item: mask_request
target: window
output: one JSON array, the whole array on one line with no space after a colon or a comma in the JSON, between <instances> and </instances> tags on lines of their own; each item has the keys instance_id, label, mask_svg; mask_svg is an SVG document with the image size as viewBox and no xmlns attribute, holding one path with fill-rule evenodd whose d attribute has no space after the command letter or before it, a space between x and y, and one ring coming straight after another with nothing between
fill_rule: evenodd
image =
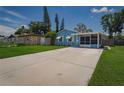
<instances>
[{"instance_id":1,"label":"window","mask_svg":"<svg viewBox=\"0 0 124 93\"><path fill-rule=\"evenodd\" d=\"M67 42L71 42L72 41L72 37L71 36L67 36L66 38Z\"/></svg>"},{"instance_id":2,"label":"window","mask_svg":"<svg viewBox=\"0 0 124 93\"><path fill-rule=\"evenodd\" d=\"M72 37L68 39L69 42L73 41L72 40Z\"/></svg>"},{"instance_id":3,"label":"window","mask_svg":"<svg viewBox=\"0 0 124 93\"><path fill-rule=\"evenodd\" d=\"M60 42L62 42L62 37L61 37L57 40Z\"/></svg>"}]
</instances>

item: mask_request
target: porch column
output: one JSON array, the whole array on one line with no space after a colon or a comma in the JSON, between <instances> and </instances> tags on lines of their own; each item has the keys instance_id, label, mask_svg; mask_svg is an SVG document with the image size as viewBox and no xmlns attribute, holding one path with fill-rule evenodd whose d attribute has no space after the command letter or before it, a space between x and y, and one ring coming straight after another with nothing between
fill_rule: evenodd
<instances>
[{"instance_id":1,"label":"porch column","mask_svg":"<svg viewBox=\"0 0 124 93\"><path fill-rule=\"evenodd\" d=\"M97 48L99 48L99 32L97 35Z\"/></svg>"},{"instance_id":2,"label":"porch column","mask_svg":"<svg viewBox=\"0 0 124 93\"><path fill-rule=\"evenodd\" d=\"M91 33L90 35L90 47L91 45Z\"/></svg>"}]
</instances>

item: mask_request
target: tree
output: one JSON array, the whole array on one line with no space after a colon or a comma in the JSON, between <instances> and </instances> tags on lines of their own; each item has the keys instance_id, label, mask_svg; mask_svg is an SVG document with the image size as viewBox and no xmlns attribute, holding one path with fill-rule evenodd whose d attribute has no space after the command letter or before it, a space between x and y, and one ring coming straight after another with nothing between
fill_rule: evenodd
<instances>
[{"instance_id":1,"label":"tree","mask_svg":"<svg viewBox=\"0 0 124 93\"><path fill-rule=\"evenodd\" d=\"M121 10L121 16L123 24L124 22L124 9Z\"/></svg>"},{"instance_id":2,"label":"tree","mask_svg":"<svg viewBox=\"0 0 124 93\"><path fill-rule=\"evenodd\" d=\"M76 30L78 32L85 33L83 32L87 32L87 28L86 25L85 25L81 23L77 24L77 26L73 29Z\"/></svg>"},{"instance_id":3,"label":"tree","mask_svg":"<svg viewBox=\"0 0 124 93\"><path fill-rule=\"evenodd\" d=\"M20 35L22 33L22 29L20 28L19 27L15 33L16 35Z\"/></svg>"},{"instance_id":4,"label":"tree","mask_svg":"<svg viewBox=\"0 0 124 93\"><path fill-rule=\"evenodd\" d=\"M19 27L15 33L16 35L20 35L26 33L28 33L28 29L25 28L25 26L20 26L22 27Z\"/></svg>"},{"instance_id":5,"label":"tree","mask_svg":"<svg viewBox=\"0 0 124 93\"><path fill-rule=\"evenodd\" d=\"M44 23L46 24L48 32L51 31L51 24L48 12L46 5L44 8Z\"/></svg>"},{"instance_id":6,"label":"tree","mask_svg":"<svg viewBox=\"0 0 124 93\"><path fill-rule=\"evenodd\" d=\"M30 33L43 35L47 33L47 28L46 24L45 24L42 22L31 22L29 25L29 27Z\"/></svg>"},{"instance_id":7,"label":"tree","mask_svg":"<svg viewBox=\"0 0 124 93\"><path fill-rule=\"evenodd\" d=\"M50 32L47 32L47 35L46 33L45 37L50 38L55 38L56 36L56 32L54 31Z\"/></svg>"},{"instance_id":8,"label":"tree","mask_svg":"<svg viewBox=\"0 0 124 93\"><path fill-rule=\"evenodd\" d=\"M109 33L109 37L112 38L113 37L113 33L117 34L115 33L121 34L123 28L124 22L124 10L123 8L120 12L116 12L112 14L107 14L103 16L102 16L101 20L101 24L103 27L103 29L104 31Z\"/></svg>"},{"instance_id":9,"label":"tree","mask_svg":"<svg viewBox=\"0 0 124 93\"><path fill-rule=\"evenodd\" d=\"M122 12L117 12L113 14L114 19L112 20L114 20L113 23L113 32L117 33L118 31L118 34L121 34L123 27L123 19L121 13Z\"/></svg>"},{"instance_id":10,"label":"tree","mask_svg":"<svg viewBox=\"0 0 124 93\"><path fill-rule=\"evenodd\" d=\"M85 31L88 32L93 32L93 30L89 28Z\"/></svg>"},{"instance_id":11,"label":"tree","mask_svg":"<svg viewBox=\"0 0 124 93\"><path fill-rule=\"evenodd\" d=\"M54 45L55 43L56 36L56 32L50 31L52 32L47 32L47 35L46 33L45 37L50 38L51 38L51 44Z\"/></svg>"},{"instance_id":12,"label":"tree","mask_svg":"<svg viewBox=\"0 0 124 93\"><path fill-rule=\"evenodd\" d=\"M62 18L60 29L60 31L64 30L64 18Z\"/></svg>"},{"instance_id":13,"label":"tree","mask_svg":"<svg viewBox=\"0 0 124 93\"><path fill-rule=\"evenodd\" d=\"M57 13L55 17L56 28L56 32L60 31L59 30L59 21Z\"/></svg>"},{"instance_id":14,"label":"tree","mask_svg":"<svg viewBox=\"0 0 124 93\"><path fill-rule=\"evenodd\" d=\"M113 34L114 30L113 32L114 29L112 28L113 26L113 21L114 23L113 16L112 14L107 14L103 16L102 16L101 20L101 24L103 27L103 29L104 31L109 33L109 37L112 38Z\"/></svg>"}]
</instances>

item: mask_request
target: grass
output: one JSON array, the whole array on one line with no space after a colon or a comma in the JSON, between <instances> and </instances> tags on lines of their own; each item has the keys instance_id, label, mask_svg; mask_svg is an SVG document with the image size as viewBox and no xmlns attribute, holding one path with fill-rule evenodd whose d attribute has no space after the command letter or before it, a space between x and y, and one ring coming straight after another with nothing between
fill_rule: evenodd
<instances>
[{"instance_id":1,"label":"grass","mask_svg":"<svg viewBox=\"0 0 124 93\"><path fill-rule=\"evenodd\" d=\"M49 46L45 45L47 46L43 45L42 46L40 45L34 45L30 46L32 45L26 45L28 46L24 46L12 47L4 47L0 48L0 59L5 58L17 56L21 55L34 53L46 51L56 49L63 48L66 46L57 46L47 45Z\"/></svg>"},{"instance_id":2,"label":"grass","mask_svg":"<svg viewBox=\"0 0 124 93\"><path fill-rule=\"evenodd\" d=\"M0 41L0 48L5 47L11 46L16 45L11 43L5 42L4 42Z\"/></svg>"},{"instance_id":3,"label":"grass","mask_svg":"<svg viewBox=\"0 0 124 93\"><path fill-rule=\"evenodd\" d=\"M95 86L99 85L103 86L105 85L107 86L114 85L112 86L117 85L115 86L120 85L124 85L124 46L115 46L114 48L113 46L111 50L104 50L100 59L96 67L95 71L92 76L90 82L89 80L89 85L97 85Z\"/></svg>"}]
</instances>

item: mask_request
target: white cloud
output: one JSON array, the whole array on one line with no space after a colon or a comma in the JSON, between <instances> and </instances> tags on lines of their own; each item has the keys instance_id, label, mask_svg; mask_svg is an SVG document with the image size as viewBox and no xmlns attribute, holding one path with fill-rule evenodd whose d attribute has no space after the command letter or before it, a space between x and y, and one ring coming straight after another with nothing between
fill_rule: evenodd
<instances>
[{"instance_id":1,"label":"white cloud","mask_svg":"<svg viewBox=\"0 0 124 93\"><path fill-rule=\"evenodd\" d=\"M10 36L8 35L13 34L14 34L14 33L16 30L14 28L3 25L0 25L0 35Z\"/></svg>"},{"instance_id":2,"label":"white cloud","mask_svg":"<svg viewBox=\"0 0 124 93\"><path fill-rule=\"evenodd\" d=\"M0 11L1 11L14 16L24 20L26 20L28 19L24 16L16 12L6 9L2 7L0 7Z\"/></svg>"},{"instance_id":3,"label":"white cloud","mask_svg":"<svg viewBox=\"0 0 124 93\"><path fill-rule=\"evenodd\" d=\"M0 17L0 20L7 21L5 22L16 23L14 24L19 23L21 22L19 22L7 17Z\"/></svg>"},{"instance_id":4,"label":"white cloud","mask_svg":"<svg viewBox=\"0 0 124 93\"><path fill-rule=\"evenodd\" d=\"M29 29L29 26L27 25L20 25L21 28L23 26L27 29Z\"/></svg>"},{"instance_id":5,"label":"white cloud","mask_svg":"<svg viewBox=\"0 0 124 93\"><path fill-rule=\"evenodd\" d=\"M27 25L21 25L17 27L16 30L22 27L23 26L27 29L29 29L29 26Z\"/></svg>"},{"instance_id":6,"label":"white cloud","mask_svg":"<svg viewBox=\"0 0 124 93\"><path fill-rule=\"evenodd\" d=\"M99 9L93 8L91 10L92 13L100 13L105 12L105 13L109 12L113 12L114 11L113 7L112 9L108 9L107 7L103 7Z\"/></svg>"}]
</instances>

